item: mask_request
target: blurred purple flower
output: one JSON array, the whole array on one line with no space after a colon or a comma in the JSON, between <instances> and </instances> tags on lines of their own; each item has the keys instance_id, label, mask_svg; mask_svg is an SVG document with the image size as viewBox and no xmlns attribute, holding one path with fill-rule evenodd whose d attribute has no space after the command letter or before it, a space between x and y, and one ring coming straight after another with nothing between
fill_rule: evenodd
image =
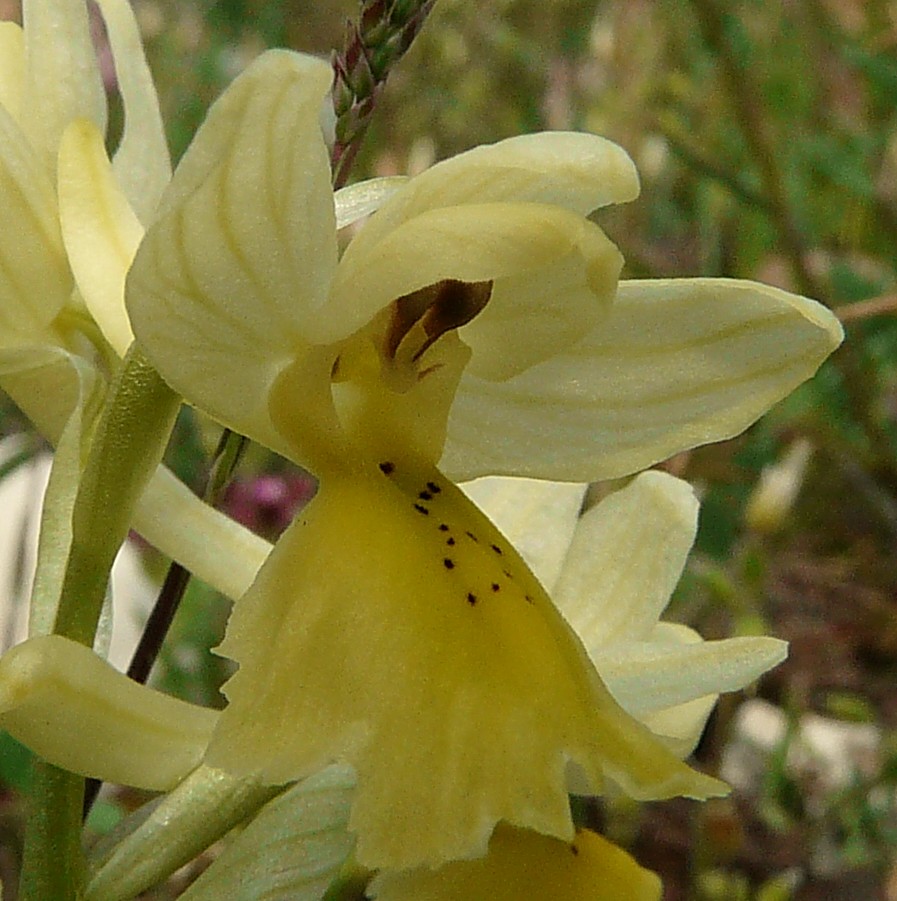
<instances>
[{"instance_id":1,"label":"blurred purple flower","mask_svg":"<svg viewBox=\"0 0 897 901\"><path fill-rule=\"evenodd\" d=\"M285 474L268 474L246 479L236 479L228 486L222 506L223 510L234 519L261 536L273 540L283 532L296 514L312 497L316 490L316 482L310 475L295 473Z\"/></svg>"}]
</instances>

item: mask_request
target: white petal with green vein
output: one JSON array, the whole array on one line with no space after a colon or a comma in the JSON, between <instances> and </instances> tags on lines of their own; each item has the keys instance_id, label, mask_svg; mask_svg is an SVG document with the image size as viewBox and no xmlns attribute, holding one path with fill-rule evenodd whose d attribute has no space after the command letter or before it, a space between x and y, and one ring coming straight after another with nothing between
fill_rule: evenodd
<instances>
[{"instance_id":1,"label":"white petal with green vein","mask_svg":"<svg viewBox=\"0 0 897 901\"><path fill-rule=\"evenodd\" d=\"M90 30L87 4L80 0L30 0L22 6L26 47L26 73L24 107L30 114L23 117L23 126L37 152L38 162L49 175L55 174L57 150L62 133L69 122L76 118L86 118L94 122L103 134L106 129L106 98Z\"/></svg>"},{"instance_id":2,"label":"white petal with green vein","mask_svg":"<svg viewBox=\"0 0 897 901\"><path fill-rule=\"evenodd\" d=\"M410 180L406 190L399 192L384 205L359 244L356 252L366 251L369 243L375 243L402 223L427 211L451 206L500 202L534 203L558 206L583 216L604 205L631 201L638 195L639 183L635 166L622 148L604 138L591 134L567 132L544 132L517 136L489 145L480 146L438 163Z\"/></svg>"},{"instance_id":3,"label":"white petal with green vein","mask_svg":"<svg viewBox=\"0 0 897 901\"><path fill-rule=\"evenodd\" d=\"M441 468L454 479L469 479L486 474L511 474L558 480L585 481L619 476L643 469L682 450L736 435L813 373L844 337L836 317L816 302L753 282L718 279L622 281L610 317L568 350L502 383L492 383L465 374L451 413L448 440Z\"/></svg>"},{"instance_id":4,"label":"white petal with green vein","mask_svg":"<svg viewBox=\"0 0 897 901\"><path fill-rule=\"evenodd\" d=\"M153 362L175 389L228 425L278 450L283 443L269 421L266 405L269 386L282 368L303 346L306 321L326 297L336 260L336 230L327 154L318 123L319 105L330 83L330 67L317 59L271 50L246 70L215 104L182 161L162 202L162 212L142 243L129 276L127 290L129 314Z\"/></svg>"},{"instance_id":5,"label":"white petal with green vein","mask_svg":"<svg viewBox=\"0 0 897 901\"><path fill-rule=\"evenodd\" d=\"M213 863L181 897L181 901L273 901L320 901L354 847L354 839L347 828L354 778L349 768L332 766L305 780L267 803L240 833L233 838Z\"/></svg>"},{"instance_id":6,"label":"white petal with green vein","mask_svg":"<svg viewBox=\"0 0 897 901\"><path fill-rule=\"evenodd\" d=\"M114 156L114 173L130 203L143 223L148 223L171 176L171 165L157 95L144 53L141 38L131 3L126 0L97 0L104 19L115 62L116 75L124 109L124 124L122 136Z\"/></svg>"}]
</instances>

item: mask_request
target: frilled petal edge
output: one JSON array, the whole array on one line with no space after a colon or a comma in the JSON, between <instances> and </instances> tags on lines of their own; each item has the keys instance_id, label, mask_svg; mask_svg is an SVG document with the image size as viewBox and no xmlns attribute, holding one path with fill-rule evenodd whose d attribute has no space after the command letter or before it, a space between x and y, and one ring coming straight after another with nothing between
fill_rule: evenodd
<instances>
[{"instance_id":1,"label":"frilled petal edge","mask_svg":"<svg viewBox=\"0 0 897 901\"><path fill-rule=\"evenodd\" d=\"M579 764L595 792L609 779L636 797L705 796L725 791L719 783L688 769L612 702L579 643L508 543L480 513L434 470L418 484L397 468L381 481L324 479L317 496L275 546L252 589L235 607L221 651L241 668L225 687L229 702L209 747L208 764L275 783L299 778L335 760L353 765L359 775L350 828L358 834L358 860L366 866L404 868L482 853L495 822L502 820L566 838L571 832L565 780L568 759Z\"/></svg>"}]
</instances>

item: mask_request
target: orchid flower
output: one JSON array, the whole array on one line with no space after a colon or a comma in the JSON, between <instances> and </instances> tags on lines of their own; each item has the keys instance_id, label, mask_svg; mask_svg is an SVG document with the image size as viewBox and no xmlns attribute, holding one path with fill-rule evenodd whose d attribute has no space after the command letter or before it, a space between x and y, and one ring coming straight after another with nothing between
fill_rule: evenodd
<instances>
[{"instance_id":1,"label":"orchid flower","mask_svg":"<svg viewBox=\"0 0 897 901\"><path fill-rule=\"evenodd\" d=\"M126 0L103 0L99 3L112 49L124 110L124 128L111 164L104 148L107 108L84 0L24 0L24 28L12 22L0 22L0 221L4 236L0 270L0 384L57 450L53 481L55 501L44 517L44 547L65 546L70 512L86 445L115 371L132 338L124 303L125 275L147 224L172 173L158 105L130 2ZM268 550L268 546L197 500L170 472L160 467L135 512L135 526L152 543L231 596L238 596L248 585ZM32 630L44 631L54 610L38 603L32 609ZM211 543L228 549L232 565L223 567L206 552Z\"/></svg>"},{"instance_id":2,"label":"orchid flower","mask_svg":"<svg viewBox=\"0 0 897 901\"><path fill-rule=\"evenodd\" d=\"M57 443L72 412L94 385L108 378L110 368L129 343L123 300L124 274L142 234L135 210L146 217L155 206L171 172L155 92L146 67L133 14L126 0L100 0L114 53L125 112L124 131L112 165L103 147L107 111L105 95L89 29L87 5L80 0L25 0L23 28L11 22L0 23L3 64L0 74L0 214L4 228L4 251L0 269L0 382L52 442ZM115 262L107 266L105 243L98 247L87 217L78 214L85 203L95 204L114 224ZM105 271L111 284L97 286L94 272Z\"/></svg>"},{"instance_id":3,"label":"orchid flower","mask_svg":"<svg viewBox=\"0 0 897 901\"><path fill-rule=\"evenodd\" d=\"M697 504L689 485L663 473L649 471L580 516L585 485L489 477L464 486L533 568L585 643L593 663L617 700L683 756L691 749L719 692L740 688L783 657L785 643L771 638L742 638L705 643L691 630L657 621L681 570L695 533ZM50 761L84 775L154 790L174 789L200 762L219 715L134 684L82 645L57 636L34 638L0 658L0 725ZM499 824L484 858L398 873L382 872L372 886L381 899L482 897L501 884L509 897L520 897L520 885L550 885L574 898L658 898L659 882L618 849L598 837L581 831L571 843ZM207 901L236 883L258 892L270 883L301 897L320 897L351 847L345 789L355 784L348 776L339 781L338 814L314 777L287 792L261 812L191 890L190 899ZM114 866L97 875L96 891L130 875L131 867ZM326 825L316 819L310 797L324 804Z\"/></svg>"},{"instance_id":4,"label":"orchid flower","mask_svg":"<svg viewBox=\"0 0 897 901\"><path fill-rule=\"evenodd\" d=\"M512 139L449 159L397 188L339 255L327 152L317 113L332 78L326 64L306 56L273 50L254 62L214 106L174 175L128 275L127 300L133 330L158 370L180 394L225 424L310 469L322 482L318 494L277 543L253 585L236 606L220 651L239 664L205 758L211 765L276 783L302 778L333 761L349 763L359 776L350 822L363 866L401 869L482 854L497 821L571 840L565 773L572 767L592 792L612 783L638 798L717 794L721 785L690 770L612 699L580 642L511 545L452 482L496 472L581 481L633 472L681 449L737 433L814 371L842 337L834 316L812 301L751 283L716 280L624 283L617 288L620 254L586 212L637 195L636 171L622 149L591 135L554 133Z\"/></svg>"}]
</instances>

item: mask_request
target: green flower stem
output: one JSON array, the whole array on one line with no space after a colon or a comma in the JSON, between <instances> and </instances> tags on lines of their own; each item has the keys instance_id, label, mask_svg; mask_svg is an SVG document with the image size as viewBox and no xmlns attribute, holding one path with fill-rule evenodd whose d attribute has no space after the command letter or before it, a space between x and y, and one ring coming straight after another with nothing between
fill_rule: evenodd
<instances>
[{"instance_id":1,"label":"green flower stem","mask_svg":"<svg viewBox=\"0 0 897 901\"><path fill-rule=\"evenodd\" d=\"M73 511L73 540L54 630L59 634L88 645L92 645L108 583L112 563L129 530L134 507L160 462L180 404L180 398L168 387L135 344L125 357L94 435Z\"/></svg>"},{"instance_id":2,"label":"green flower stem","mask_svg":"<svg viewBox=\"0 0 897 901\"><path fill-rule=\"evenodd\" d=\"M54 627L55 632L91 647L107 589L112 562L128 531L133 508L159 463L170 434L180 401L149 363L135 344L125 357L106 402L89 448L72 513L72 540ZM73 901L79 896L83 861L79 844L84 788L84 779L41 762L36 765L26 836L22 881L24 901Z\"/></svg>"},{"instance_id":3,"label":"green flower stem","mask_svg":"<svg viewBox=\"0 0 897 901\"><path fill-rule=\"evenodd\" d=\"M32 806L26 826L24 855L19 894L20 901L72 901L79 897L78 888L82 883L84 863L80 845L81 813L84 782L82 778L35 758L32 776Z\"/></svg>"},{"instance_id":4,"label":"green flower stem","mask_svg":"<svg viewBox=\"0 0 897 901\"><path fill-rule=\"evenodd\" d=\"M126 901L165 879L259 809L283 790L283 786L262 785L251 780L238 778L206 766L200 766L166 797L124 838L115 833L108 837L110 841L95 848L90 860L84 901Z\"/></svg>"}]
</instances>

